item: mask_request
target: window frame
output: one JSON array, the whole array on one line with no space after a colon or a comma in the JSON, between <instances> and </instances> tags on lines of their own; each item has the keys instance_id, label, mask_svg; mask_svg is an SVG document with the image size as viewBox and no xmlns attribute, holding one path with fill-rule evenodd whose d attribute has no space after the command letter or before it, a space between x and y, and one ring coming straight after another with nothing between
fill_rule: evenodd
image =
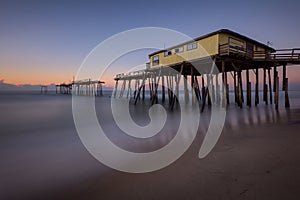
<instances>
[{"instance_id":1,"label":"window frame","mask_svg":"<svg viewBox=\"0 0 300 200\"><path fill-rule=\"evenodd\" d=\"M174 49L174 53L176 54L184 52L184 46L180 46L180 47L178 47ZM182 48L182 50L177 52L176 53L177 48L179 50L181 48Z\"/></svg>"},{"instance_id":2,"label":"window frame","mask_svg":"<svg viewBox=\"0 0 300 200\"><path fill-rule=\"evenodd\" d=\"M159 55L154 55L152 58L152 66L156 66L160 64L159 57ZM153 59L156 58L158 59Z\"/></svg>"},{"instance_id":3,"label":"window frame","mask_svg":"<svg viewBox=\"0 0 300 200\"><path fill-rule=\"evenodd\" d=\"M172 50L165 50L164 53L164 57L167 57L172 55ZM166 53L167 53L167 54L166 55ZM170 54L169 55L169 53L170 53Z\"/></svg>"},{"instance_id":4,"label":"window frame","mask_svg":"<svg viewBox=\"0 0 300 200\"><path fill-rule=\"evenodd\" d=\"M193 41L195 42L188 43L187 46L187 51L193 50L198 48L198 44L197 41ZM189 49L189 45L192 45L192 48ZM195 43L195 47L194 45Z\"/></svg>"}]
</instances>

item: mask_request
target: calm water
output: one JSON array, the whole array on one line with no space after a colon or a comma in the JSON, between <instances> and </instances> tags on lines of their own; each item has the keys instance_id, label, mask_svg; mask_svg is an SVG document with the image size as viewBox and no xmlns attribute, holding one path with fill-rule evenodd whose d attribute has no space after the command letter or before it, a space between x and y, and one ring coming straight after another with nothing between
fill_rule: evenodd
<instances>
[{"instance_id":1,"label":"calm water","mask_svg":"<svg viewBox=\"0 0 300 200\"><path fill-rule=\"evenodd\" d=\"M86 190L89 186L92 177L98 177L99 181L104 177L110 174L112 170L93 159L83 146L76 132L72 116L71 96L50 94L42 95L37 92L25 93L10 93L0 93L0 96L0 194L0 199L48 199L56 199L67 191L72 194L73 187L79 190ZM168 112L167 124L157 136L143 140L130 137L122 133L115 124L110 109L110 101L111 91L105 91L104 97L96 98L96 111L101 124L111 140L122 148L137 152L146 152L155 150L167 144L174 136L178 127L180 113L177 109ZM276 111L272 105L265 106L261 101L259 106L250 109L245 106L241 109L232 103L228 108L226 121L224 130L237 137L243 137L243 133L233 131L249 126L257 126L261 124L299 123L299 119L290 119L290 112L300 110L300 91L291 91L290 96L291 110L284 109L283 94L280 98L280 111ZM146 125L149 121L148 113L149 103L140 103L135 107L131 102L130 107L131 115L138 125ZM198 133L200 139L205 132L210 120L210 111L206 108L202 115ZM70 195L72 199L77 197Z\"/></svg>"}]
</instances>

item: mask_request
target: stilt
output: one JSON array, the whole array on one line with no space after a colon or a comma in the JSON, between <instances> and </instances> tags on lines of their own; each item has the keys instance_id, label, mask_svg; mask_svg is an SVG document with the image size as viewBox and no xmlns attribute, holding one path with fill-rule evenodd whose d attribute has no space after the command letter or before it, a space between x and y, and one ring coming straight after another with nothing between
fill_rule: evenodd
<instances>
[{"instance_id":1,"label":"stilt","mask_svg":"<svg viewBox=\"0 0 300 200\"><path fill-rule=\"evenodd\" d=\"M274 97L275 101L275 109L278 110L279 100L279 77L277 76L276 75L275 82L276 89L275 94L275 99Z\"/></svg>"},{"instance_id":2,"label":"stilt","mask_svg":"<svg viewBox=\"0 0 300 200\"><path fill-rule=\"evenodd\" d=\"M225 77L226 79L225 74L225 61L222 61L222 106L225 107L226 107L226 86L227 88L226 83Z\"/></svg>"},{"instance_id":3,"label":"stilt","mask_svg":"<svg viewBox=\"0 0 300 200\"><path fill-rule=\"evenodd\" d=\"M118 80L116 80L114 92L114 98L116 98L117 91L118 85Z\"/></svg>"},{"instance_id":4,"label":"stilt","mask_svg":"<svg viewBox=\"0 0 300 200\"><path fill-rule=\"evenodd\" d=\"M225 70L225 81L226 91L225 89L226 93L226 100L228 106L230 102L229 101L229 86L227 77L227 73Z\"/></svg>"},{"instance_id":5,"label":"stilt","mask_svg":"<svg viewBox=\"0 0 300 200\"><path fill-rule=\"evenodd\" d=\"M144 102L145 98L145 84L143 84L142 87L142 99Z\"/></svg>"},{"instance_id":6,"label":"stilt","mask_svg":"<svg viewBox=\"0 0 300 200\"><path fill-rule=\"evenodd\" d=\"M238 97L238 104L241 109L243 105L243 96L242 92L243 93L242 83L242 79L241 68L238 72L238 92L239 90Z\"/></svg>"},{"instance_id":7,"label":"stilt","mask_svg":"<svg viewBox=\"0 0 300 200\"><path fill-rule=\"evenodd\" d=\"M130 96L131 92L131 79L129 79L127 92L127 96L126 94L127 100Z\"/></svg>"},{"instance_id":8,"label":"stilt","mask_svg":"<svg viewBox=\"0 0 300 200\"><path fill-rule=\"evenodd\" d=\"M276 85L277 71L277 64L275 63L273 71L273 85L274 83L273 88L273 92L276 92Z\"/></svg>"},{"instance_id":9,"label":"stilt","mask_svg":"<svg viewBox=\"0 0 300 200\"><path fill-rule=\"evenodd\" d=\"M288 90L288 78L285 78L285 89L284 87L285 91L285 107L288 108L290 107L289 99Z\"/></svg>"},{"instance_id":10,"label":"stilt","mask_svg":"<svg viewBox=\"0 0 300 200\"><path fill-rule=\"evenodd\" d=\"M259 90L258 92L259 86L259 74L258 67L256 67L256 72L255 73L256 77L255 90L255 105L256 107L259 103Z\"/></svg>"},{"instance_id":11,"label":"stilt","mask_svg":"<svg viewBox=\"0 0 300 200\"><path fill-rule=\"evenodd\" d=\"M267 99L267 91L266 76L266 70L264 66L263 71L263 101L267 104L268 104Z\"/></svg>"},{"instance_id":12,"label":"stilt","mask_svg":"<svg viewBox=\"0 0 300 200\"><path fill-rule=\"evenodd\" d=\"M285 91L286 83L286 64L284 64L283 67L283 75L282 73L283 77L282 90L283 91Z\"/></svg>"},{"instance_id":13,"label":"stilt","mask_svg":"<svg viewBox=\"0 0 300 200\"><path fill-rule=\"evenodd\" d=\"M206 74L207 82L207 88L206 86L207 90L208 104L208 106L211 106L212 104L211 95L211 91L209 90L210 86L210 74Z\"/></svg>"},{"instance_id":14,"label":"stilt","mask_svg":"<svg viewBox=\"0 0 300 200\"><path fill-rule=\"evenodd\" d=\"M268 72L269 86L269 90L270 100L270 104L272 104L272 90L271 77L270 68L268 68Z\"/></svg>"},{"instance_id":15,"label":"stilt","mask_svg":"<svg viewBox=\"0 0 300 200\"><path fill-rule=\"evenodd\" d=\"M161 85L162 89L162 103L165 103L165 88L164 81L165 83L164 78L164 76L162 76L162 87Z\"/></svg>"},{"instance_id":16,"label":"stilt","mask_svg":"<svg viewBox=\"0 0 300 200\"><path fill-rule=\"evenodd\" d=\"M247 106L251 107L251 84L249 80L249 69L247 69L246 72L246 77L247 91Z\"/></svg>"},{"instance_id":17,"label":"stilt","mask_svg":"<svg viewBox=\"0 0 300 200\"><path fill-rule=\"evenodd\" d=\"M204 77L203 73L201 76L202 82L202 103L205 104L206 102L205 95L206 91L204 79L203 75Z\"/></svg>"},{"instance_id":18,"label":"stilt","mask_svg":"<svg viewBox=\"0 0 300 200\"><path fill-rule=\"evenodd\" d=\"M219 75L217 72L216 77L216 102L218 106L220 103L220 88L218 80L218 75Z\"/></svg>"},{"instance_id":19,"label":"stilt","mask_svg":"<svg viewBox=\"0 0 300 200\"><path fill-rule=\"evenodd\" d=\"M237 82L236 78L237 74L235 70L234 72L234 77L233 75L234 83L234 88L235 102L238 103L238 97Z\"/></svg>"},{"instance_id":20,"label":"stilt","mask_svg":"<svg viewBox=\"0 0 300 200\"><path fill-rule=\"evenodd\" d=\"M185 103L187 104L189 102L189 98L187 84L187 75L184 75L184 91Z\"/></svg>"}]
</instances>

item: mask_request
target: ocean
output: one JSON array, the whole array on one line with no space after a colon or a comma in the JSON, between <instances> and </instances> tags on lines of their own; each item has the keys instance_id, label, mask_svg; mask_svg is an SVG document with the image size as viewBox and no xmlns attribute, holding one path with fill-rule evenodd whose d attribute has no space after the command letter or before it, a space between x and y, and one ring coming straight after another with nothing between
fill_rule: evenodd
<instances>
[{"instance_id":1,"label":"ocean","mask_svg":"<svg viewBox=\"0 0 300 200\"><path fill-rule=\"evenodd\" d=\"M0 97L0 199L6 200L13 199L239 199L300 199L300 193L298 189L300 185L300 160L299 156L300 148L300 91L289 91L291 108L285 109L283 92L280 96L279 110L275 110L273 105L265 105L260 98L260 104L256 107L252 104L251 109L244 105L241 109L234 104L231 92L231 102L226 111L225 124L218 142L208 156L202 159L198 159L198 152L210 122L211 111L207 106L201 115L201 119L195 140L184 154L175 162L164 168L153 172L137 174L121 172L106 166L94 158L84 146L76 130L72 113L72 95L58 95L53 92L41 95L38 91L8 92L1 91ZM177 106L171 111L165 103L167 117L166 124L158 134L152 137L144 139L132 137L123 133L121 129L115 124L111 109L111 101L112 91L104 91L104 96L95 98L97 119L109 139L118 146L131 152L142 153L154 151L161 148L170 143L175 136L180 122L180 110ZM140 126L145 126L151 121L148 114L149 106L149 98L135 106L132 99L129 105L130 117Z\"/></svg>"}]
</instances>

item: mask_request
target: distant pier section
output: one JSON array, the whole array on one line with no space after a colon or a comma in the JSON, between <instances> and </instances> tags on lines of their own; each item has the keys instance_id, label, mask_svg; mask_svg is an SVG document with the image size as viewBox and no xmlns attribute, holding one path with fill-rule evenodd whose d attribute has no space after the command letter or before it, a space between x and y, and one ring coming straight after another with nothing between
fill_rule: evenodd
<instances>
[{"instance_id":1,"label":"distant pier section","mask_svg":"<svg viewBox=\"0 0 300 200\"><path fill-rule=\"evenodd\" d=\"M83 80L75 80L70 83L63 83L55 85L55 90L56 94L71 94L76 95L95 96L102 96L103 94L103 85L106 82L98 80L85 79ZM47 93L48 89L47 86L41 86L41 93Z\"/></svg>"}]
</instances>

